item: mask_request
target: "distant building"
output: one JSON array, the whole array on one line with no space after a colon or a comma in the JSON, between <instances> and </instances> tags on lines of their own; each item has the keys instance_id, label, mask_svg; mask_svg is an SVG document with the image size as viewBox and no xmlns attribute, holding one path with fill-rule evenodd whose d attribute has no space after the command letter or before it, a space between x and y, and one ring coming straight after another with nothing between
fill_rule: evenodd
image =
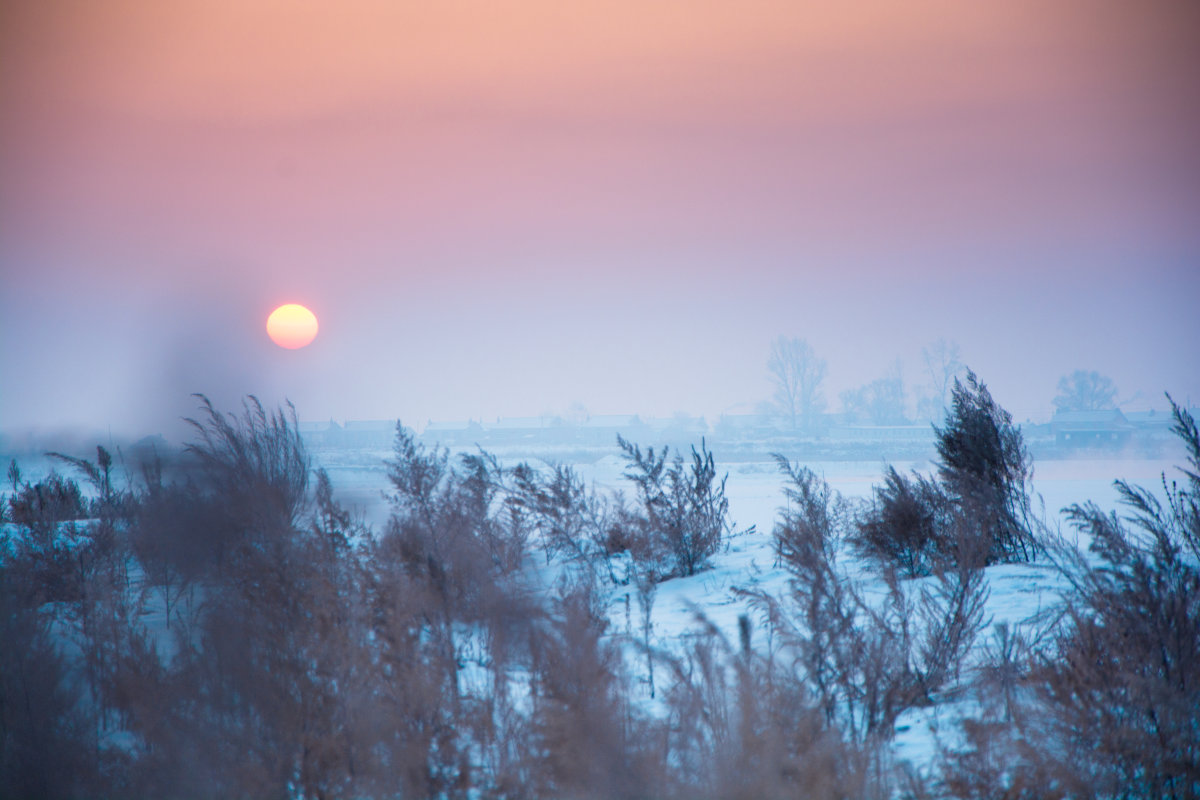
<instances>
[{"instance_id":1,"label":"distant building","mask_svg":"<svg viewBox=\"0 0 1200 800\"><path fill-rule=\"evenodd\" d=\"M376 420L346 421L343 427L341 435L341 446L353 448L390 449L394 443L397 420Z\"/></svg>"},{"instance_id":2,"label":"distant building","mask_svg":"<svg viewBox=\"0 0 1200 800\"><path fill-rule=\"evenodd\" d=\"M1151 410L1145 411L1126 412L1126 418L1139 434L1158 439L1170 437L1174 421L1174 416L1170 411Z\"/></svg>"},{"instance_id":3,"label":"distant building","mask_svg":"<svg viewBox=\"0 0 1200 800\"><path fill-rule=\"evenodd\" d=\"M491 444L534 444L557 443L567 439L565 433L569 429L560 417L549 415L534 417L501 417L496 422L482 426L482 431L486 433L486 441Z\"/></svg>"},{"instance_id":4,"label":"distant building","mask_svg":"<svg viewBox=\"0 0 1200 800\"><path fill-rule=\"evenodd\" d=\"M678 446L694 444L699 445L701 439L707 437L710 432L706 421L703 417L677 414L671 417L649 419L645 421L645 429L649 438L659 442L669 443Z\"/></svg>"},{"instance_id":5,"label":"distant building","mask_svg":"<svg viewBox=\"0 0 1200 800\"><path fill-rule=\"evenodd\" d=\"M1067 448L1119 448L1129 443L1134 427L1120 410L1116 409L1090 411L1059 411L1053 417L1051 425L1057 446Z\"/></svg>"},{"instance_id":6,"label":"distant building","mask_svg":"<svg viewBox=\"0 0 1200 800\"><path fill-rule=\"evenodd\" d=\"M309 447L331 447L340 445L342 427L332 419L327 422L298 422L298 431L304 444Z\"/></svg>"},{"instance_id":7,"label":"distant building","mask_svg":"<svg viewBox=\"0 0 1200 800\"><path fill-rule=\"evenodd\" d=\"M715 425L713 433L716 438L724 440L751 440L772 438L787 432L782 425L778 416L773 414L755 413L741 413L739 414L722 414Z\"/></svg>"},{"instance_id":8,"label":"distant building","mask_svg":"<svg viewBox=\"0 0 1200 800\"><path fill-rule=\"evenodd\" d=\"M932 442L934 438L933 426L927 425L847 425L830 428L829 437L834 442L875 442L879 443Z\"/></svg>"},{"instance_id":9,"label":"distant building","mask_svg":"<svg viewBox=\"0 0 1200 800\"><path fill-rule=\"evenodd\" d=\"M585 444L594 445L615 445L618 434L635 442L643 441L647 438L648 430L645 424L638 415L592 415L579 428L580 441Z\"/></svg>"},{"instance_id":10,"label":"distant building","mask_svg":"<svg viewBox=\"0 0 1200 800\"><path fill-rule=\"evenodd\" d=\"M477 422L472 420L465 421L428 421L421 435L422 442L432 446L470 446L484 442L486 435L484 428Z\"/></svg>"}]
</instances>

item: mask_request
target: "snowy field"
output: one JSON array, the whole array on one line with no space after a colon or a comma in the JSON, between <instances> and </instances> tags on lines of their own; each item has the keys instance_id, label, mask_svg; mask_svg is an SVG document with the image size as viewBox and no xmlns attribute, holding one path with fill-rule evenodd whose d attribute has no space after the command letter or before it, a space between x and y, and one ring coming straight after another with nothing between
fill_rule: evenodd
<instances>
[{"instance_id":1,"label":"snowy field","mask_svg":"<svg viewBox=\"0 0 1200 800\"><path fill-rule=\"evenodd\" d=\"M691 637L711 626L735 649L739 640L739 617L751 620L751 646L760 651L766 649L767 629L760 613L747 598L747 593L783 597L788 594L790 574L776 563L771 534L784 499L784 480L775 462L765 459L718 465L718 476L727 474L726 491L733 530L706 570L689 578L675 578L656 585L649 601L639 594L635 581L603 582L602 597L607 604L608 636L622 647L628 692L649 715L663 713L669 658L684 656ZM1065 506L1093 501L1106 510L1119 508L1113 481L1119 478L1161 494L1163 474L1170 480L1178 474L1174 461L1163 459L1075 459L1034 462L1034 512L1048 529L1072 538L1075 534L1060 512ZM975 656L988 644L995 624L1029 633L1059 606L1066 586L1061 574L1049 563L995 565L985 570L988 593L984 631L975 644ZM960 721L979 712L965 674L961 684L950 683L925 707L911 708L896 719L892 750L893 757L923 771L935 762L941 745L959 745ZM314 466L327 470L339 500L358 518L381 533L390 515L386 461L393 455L387 450L317 450L312 452ZM812 462L805 464L847 500L868 500L887 465L881 460ZM633 495L623 457L615 451L590 462L570 464L585 481L605 494L618 490ZM885 594L876 570L846 551L838 556L850 579L860 584L870 598ZM536 582L551 593L564 565L557 561L549 565L536 557L528 563ZM36 459L24 464L27 479L39 479L52 467L70 474L64 465ZM151 601L142 620L152 631L166 631L162 605ZM935 465L925 462L893 462L899 472L933 473ZM164 660L173 655L169 635L155 637ZM615 556L610 563L615 573L627 577L628 563ZM915 593L928 578L905 583ZM462 679L470 684L473 671L468 663ZM648 605L650 622L648 635L642 619ZM519 461L501 456L501 464L514 467ZM974 659L969 654L964 663L969 671Z\"/></svg>"},{"instance_id":2,"label":"snowy field","mask_svg":"<svg viewBox=\"0 0 1200 800\"><path fill-rule=\"evenodd\" d=\"M1047 521L1053 523L1061 519L1058 511L1071 504L1093 500L1106 510L1116 506L1117 494L1112 483L1118 478L1152 489L1159 489L1164 472L1170 480L1180 462L1168 459L1065 459L1034 462L1035 511L1044 506ZM342 502L372 524L382 524L388 517L388 507L382 496L389 489L384 461L392 456L388 450L317 451L313 454L316 465L326 469ZM769 534L782 500L783 480L775 463L764 457L764 461L717 465L720 474L728 473L727 491L732 519L739 530L755 526L760 534ZM832 488L848 498L867 498L880 481L885 464L884 460L809 462L804 464L826 480ZM570 464L589 482L606 489L629 489L628 482L621 477L626 465L614 447L614 453L591 463ZM935 469L930 462L890 462L902 473L914 469L927 474ZM518 461L501 458L501 463L514 464Z\"/></svg>"},{"instance_id":3,"label":"snowy field","mask_svg":"<svg viewBox=\"0 0 1200 800\"><path fill-rule=\"evenodd\" d=\"M788 574L775 563L770 536L783 496L783 480L774 461L728 464L726 489L735 530L708 570L689 578L675 578L658 585L652 605L650 647L668 653L680 653L687 634L700 628L702 619L716 626L730 643L737 643L739 615L758 616L738 590L762 591L777 596L787 591ZM1117 509L1117 493L1112 482L1119 478L1160 492L1163 472L1170 479L1177 471L1170 460L1074 460L1047 461L1034 464L1034 510L1049 528L1072 538L1074 533L1061 514L1063 507L1092 500L1105 509ZM996 565L986 570L989 595L985 618L990 624L975 645L978 650L988 640L993 625L1004 623L1012 629L1029 629L1034 620L1057 606L1066 587L1060 575L1047 563ZM974 710L973 698L949 693L932 707L908 710L897 722L894 755L922 769L936 757L939 743L956 743L959 719ZM342 451L315 458L327 469L344 502L377 528L387 520L388 508L383 498L387 485L383 451L361 451L353 455ZM836 462L806 464L846 498L869 498L885 466L884 462ZM611 587L609 595L609 632L630 642L641 641L640 602L633 585ZM631 490L624 478L625 462L615 453L593 462L572 465L586 480L599 488ZM652 710L657 702L650 699L645 656L640 647L626 647L626 662L632 673L638 673L645 707ZM847 556L850 574L869 588L878 579ZM898 471L933 472L934 466L928 462L895 462Z\"/></svg>"}]
</instances>

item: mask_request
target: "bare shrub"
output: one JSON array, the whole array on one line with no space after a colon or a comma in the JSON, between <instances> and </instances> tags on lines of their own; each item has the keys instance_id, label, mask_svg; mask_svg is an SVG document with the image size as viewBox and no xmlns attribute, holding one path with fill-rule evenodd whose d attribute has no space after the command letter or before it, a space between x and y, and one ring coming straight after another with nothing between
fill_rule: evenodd
<instances>
[{"instance_id":1,"label":"bare shrub","mask_svg":"<svg viewBox=\"0 0 1200 800\"><path fill-rule=\"evenodd\" d=\"M886 467L883 486L875 487L870 505L860 514L851 538L859 552L913 578L957 568L965 556L970 558L969 566L980 567L993 563L1030 560L1037 552L1029 501L1029 482L1032 470L1019 430L1012 423L1011 416L996 404L987 389L969 370L965 382L955 378L951 410L943 428L937 428L938 471L936 479L914 472L911 477L900 474L893 466Z\"/></svg>"},{"instance_id":2,"label":"bare shrub","mask_svg":"<svg viewBox=\"0 0 1200 800\"><path fill-rule=\"evenodd\" d=\"M202 601L176 633L177 650L168 664L158 660L152 649L129 647L122 687L137 681L141 689L118 701L130 731L144 747L134 777L138 793L162 796L279 795L290 791L306 797L340 794L348 786L353 750L347 724L347 707L361 683L357 665L365 628L359 620L356 570L348 544L349 518L333 504L327 478L318 476L315 511L310 514L309 461L298 434L294 413L268 412L253 397L247 400L241 417L220 414L202 397L203 418L192 422L198 436L189 449L194 465L185 484L171 485L151 476L136 514L131 539L135 552L145 559L148 580L162 585L166 603L178 603L182 587L197 582ZM185 540L194 535L209 541L198 549ZM186 786L175 785L182 774L190 776Z\"/></svg>"},{"instance_id":3,"label":"bare shrub","mask_svg":"<svg viewBox=\"0 0 1200 800\"><path fill-rule=\"evenodd\" d=\"M524 489L541 487L527 471L504 470L493 456L483 453L464 456L452 467L447 451L424 448L407 429L397 426L395 457L387 462L393 489L393 514L384 533L369 555L374 630L387 669L384 684L400 700L416 727L402 726L389 741L390 758L404 763L405 787L418 796L457 792L489 778L475 775L477 764L489 763L511 780L514 759L499 739L498 725L507 733L523 727L508 701L506 672L516 659L530 663L531 629L543 614L523 576L528 541L538 527L537 508ZM483 687L470 685L468 669L487 672Z\"/></svg>"},{"instance_id":4,"label":"bare shrub","mask_svg":"<svg viewBox=\"0 0 1200 800\"><path fill-rule=\"evenodd\" d=\"M180 625L185 632L195 621L200 584L215 573L227 543L222 533L229 530L223 509L194 483L163 482L159 480L145 484L133 510L129 538L131 550L142 570L146 588L159 594L168 629Z\"/></svg>"},{"instance_id":5,"label":"bare shrub","mask_svg":"<svg viewBox=\"0 0 1200 800\"><path fill-rule=\"evenodd\" d=\"M311 465L299 433L295 407L288 403L287 409L268 412L256 397L250 396L244 401L242 414L238 416L218 412L206 396L194 395L199 399L202 413L200 420L187 418L197 438L186 450L197 458L213 488L225 497L240 499L254 491L258 506L284 516L287 522L293 522L304 506Z\"/></svg>"},{"instance_id":6,"label":"bare shrub","mask_svg":"<svg viewBox=\"0 0 1200 800\"><path fill-rule=\"evenodd\" d=\"M451 466L448 451L428 448L417 442L411 431L397 425L395 457L387 462L389 479L396 491L392 496L393 513L383 538L396 540L393 550L412 575L421 575L442 602L444 620L474 621L487 605L483 600L489 589L499 587L504 577L516 574L523 565L533 525L521 503L515 501L509 473L488 453L462 455L457 466Z\"/></svg>"},{"instance_id":7,"label":"bare shrub","mask_svg":"<svg viewBox=\"0 0 1200 800\"><path fill-rule=\"evenodd\" d=\"M1193 418L1175 405L1175 430L1188 450L1183 485L1164 479L1165 504L1149 492L1119 480L1116 484L1128 516L1106 513L1092 502L1066 509L1072 523L1091 538L1092 558L1065 544L1052 553L1072 586L1062 621L1044 646L1032 648L1026 665L1018 663L1016 691L1009 686L1004 718L968 721L968 748L948 755L943 766L949 793L955 796L1185 798L1200 796L1200 643L1200 439Z\"/></svg>"},{"instance_id":8,"label":"bare shrub","mask_svg":"<svg viewBox=\"0 0 1200 800\"><path fill-rule=\"evenodd\" d=\"M14 480L14 494L7 499L8 518L13 524L28 528L37 542L47 542L51 537L58 523L84 519L88 517L87 504L77 483L54 472L36 484L21 483L19 469Z\"/></svg>"},{"instance_id":9,"label":"bare shrub","mask_svg":"<svg viewBox=\"0 0 1200 800\"><path fill-rule=\"evenodd\" d=\"M980 662L976 667L978 698L992 716L999 716L1004 723L1016 722L1027 702L1028 680L1034 661L1035 648L1038 643L1037 638L1031 638L1018 626L1012 626L1006 623L998 623L993 626L992 634L981 647Z\"/></svg>"},{"instance_id":10,"label":"bare shrub","mask_svg":"<svg viewBox=\"0 0 1200 800\"><path fill-rule=\"evenodd\" d=\"M814 549L831 552L849 513L849 506L839 494L833 492L825 481L809 469L793 464L785 457L777 453L772 455L778 467L787 479L783 488L786 505L780 512L781 520L774 530L772 539L778 562L802 570L818 556Z\"/></svg>"},{"instance_id":11,"label":"bare shrub","mask_svg":"<svg viewBox=\"0 0 1200 800\"><path fill-rule=\"evenodd\" d=\"M187 418L197 437L184 451L194 460L194 476L212 512L209 516L212 526L206 535L220 581L243 581L253 585L256 580L255 571L260 564L279 564L306 507L311 465L299 433L294 407L268 412L253 395L245 399L241 416L220 413L204 395L197 395L202 413L200 419Z\"/></svg>"},{"instance_id":12,"label":"bare shrub","mask_svg":"<svg viewBox=\"0 0 1200 800\"><path fill-rule=\"evenodd\" d=\"M884 472L884 484L874 488L872 504L861 517L853 537L856 546L866 555L897 567L905 575L911 577L926 575L943 567L951 547L949 540L949 500L935 481L915 473L910 477L900 474L890 465Z\"/></svg>"},{"instance_id":13,"label":"bare shrub","mask_svg":"<svg viewBox=\"0 0 1200 800\"><path fill-rule=\"evenodd\" d=\"M1054 731L1076 751L1074 766L1091 765L1099 788L1119 786L1136 796L1185 797L1200 795L1200 677L1200 528L1200 440L1194 419L1173 403L1176 433L1184 441L1189 458L1182 487L1164 479L1165 506L1147 491L1118 480L1116 486L1130 515L1128 522L1102 512L1095 504L1071 507L1067 513L1076 526L1093 536L1093 550L1103 561L1100 567L1078 558L1069 570L1077 595L1068 607L1069 625L1056 644L1055 660L1042 666L1037 687L1052 711Z\"/></svg>"},{"instance_id":14,"label":"bare shrub","mask_svg":"<svg viewBox=\"0 0 1200 800\"><path fill-rule=\"evenodd\" d=\"M55 452L46 454L53 458L71 465L85 477L95 490L97 495L92 507L90 516L100 516L111 515L119 509L122 494L116 490L112 477L113 458L110 452L102 446L96 446L97 457L96 462Z\"/></svg>"},{"instance_id":15,"label":"bare shrub","mask_svg":"<svg viewBox=\"0 0 1200 800\"><path fill-rule=\"evenodd\" d=\"M711 623L692 637L683 656L667 659L673 678L666 693L671 716L668 730L670 777L675 796L703 798L841 798L874 796L866 770L871 757L862 747L844 738L842 729L812 703L808 685L770 656L757 655L749 646L750 621L744 616L740 624L743 643L739 653Z\"/></svg>"},{"instance_id":16,"label":"bare shrub","mask_svg":"<svg viewBox=\"0 0 1200 800\"><path fill-rule=\"evenodd\" d=\"M714 458L703 442L698 452L693 446L691 462L687 467L679 454L669 462L669 448L665 447L656 455L653 447L643 452L640 447L618 436L618 443L626 458L627 470L624 474L635 486L639 506L628 514L627 523L636 529L635 547L643 552L633 554L654 565L661 577L694 575L706 565L709 557L718 550L728 529L728 502L725 496L726 475L718 481Z\"/></svg>"},{"instance_id":17,"label":"bare shrub","mask_svg":"<svg viewBox=\"0 0 1200 800\"><path fill-rule=\"evenodd\" d=\"M795 680L807 687L828 725L838 724L851 741L866 744L890 739L897 716L907 708L930 702L932 695L957 678L958 665L983 626L983 608L988 593L981 572L967 566L942 572L922 586L915 601L893 570L883 573L885 592L881 598L873 598L838 565L837 549L848 521L839 498L811 472L780 460L781 469L789 478L789 507L782 512L773 534L782 563L792 575L789 595L783 598L753 595L797 671Z\"/></svg>"},{"instance_id":18,"label":"bare shrub","mask_svg":"<svg viewBox=\"0 0 1200 800\"><path fill-rule=\"evenodd\" d=\"M0 797L68 798L82 796L89 786L95 786L98 766L92 735L95 729L82 697L83 687L72 678L70 664L55 639L53 607L44 606L33 583L37 580L35 566L0 539L0 722Z\"/></svg>"},{"instance_id":19,"label":"bare shrub","mask_svg":"<svg viewBox=\"0 0 1200 800\"><path fill-rule=\"evenodd\" d=\"M1077 595L1069 607L1069 626L1056 645L1055 660L1043 666L1038 687L1052 709L1056 729L1095 770L1100 785L1121 785L1142 796L1181 797L1200 795L1200 672L1200 521L1196 504L1200 493L1200 439L1190 415L1175 406L1176 430L1188 446L1191 470L1185 470L1185 488L1165 484L1165 508L1147 491L1118 481L1117 488L1131 514L1132 529L1114 515L1105 515L1093 504L1071 507L1067 512L1076 525L1093 536L1093 551L1103 559L1103 567L1076 559L1070 573Z\"/></svg>"},{"instance_id":20,"label":"bare shrub","mask_svg":"<svg viewBox=\"0 0 1200 800\"><path fill-rule=\"evenodd\" d=\"M1087 784L1071 779L1071 774L1048 767L1047 752L1041 747L1048 742L1040 737L1032 738L1023 735L1023 728L995 720L967 719L962 726L966 747L943 756L936 796L980 800L1003 798L1007 800L1057 800L1061 798L1097 796ZM1101 796L1121 797L1126 795L1114 794Z\"/></svg>"},{"instance_id":21,"label":"bare shrub","mask_svg":"<svg viewBox=\"0 0 1200 800\"><path fill-rule=\"evenodd\" d=\"M512 470L512 487L511 502L518 509L529 515L532 523L540 534L540 543L548 562L557 555L561 554L572 560L589 563L601 553L604 547L603 538L607 520L607 505L601 497L587 488L578 473L568 466L555 465L548 477L544 477L536 470L526 464L520 464Z\"/></svg>"},{"instance_id":22,"label":"bare shrub","mask_svg":"<svg viewBox=\"0 0 1200 800\"><path fill-rule=\"evenodd\" d=\"M943 571L922 586L918 611L922 629L917 641L914 663L922 701L929 702L934 694L944 687L958 682L963 660L979 635L988 625L984 609L990 594L983 573L965 557L955 569Z\"/></svg>"},{"instance_id":23,"label":"bare shrub","mask_svg":"<svg viewBox=\"0 0 1200 800\"><path fill-rule=\"evenodd\" d=\"M572 798L638 798L653 794L655 788L650 767L626 722L618 678L620 654L614 642L605 639L607 622L592 586L586 583L569 588L554 604L547 627L534 636L532 701L534 706L531 722L534 739L529 768L533 796Z\"/></svg>"},{"instance_id":24,"label":"bare shrub","mask_svg":"<svg viewBox=\"0 0 1200 800\"><path fill-rule=\"evenodd\" d=\"M944 490L963 517L976 523L987 546L986 564L1029 560L1038 552L1030 525L1028 482L1033 471L1020 433L1009 413L996 404L986 386L968 369L965 381L955 378L951 410L943 428L935 426L939 477Z\"/></svg>"}]
</instances>

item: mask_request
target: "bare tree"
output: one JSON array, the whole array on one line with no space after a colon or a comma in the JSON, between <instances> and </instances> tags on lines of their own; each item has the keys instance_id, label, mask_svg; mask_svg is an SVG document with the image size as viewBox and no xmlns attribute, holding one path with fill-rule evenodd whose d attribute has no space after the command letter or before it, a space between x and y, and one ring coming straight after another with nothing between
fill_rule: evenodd
<instances>
[{"instance_id":1,"label":"bare tree","mask_svg":"<svg viewBox=\"0 0 1200 800\"><path fill-rule=\"evenodd\" d=\"M1076 370L1069 375L1061 377L1057 386L1057 394L1053 401L1056 411L1090 411L1114 408L1117 389L1112 379L1094 370Z\"/></svg>"},{"instance_id":2,"label":"bare tree","mask_svg":"<svg viewBox=\"0 0 1200 800\"><path fill-rule=\"evenodd\" d=\"M947 408L949 395L956 378L960 377L966 368L961 358L960 348L956 342L940 337L921 349L926 372L929 377L932 394L927 407L923 409L929 417L938 421L943 420Z\"/></svg>"},{"instance_id":3,"label":"bare tree","mask_svg":"<svg viewBox=\"0 0 1200 800\"><path fill-rule=\"evenodd\" d=\"M905 393L902 369L898 359L886 375L856 389L843 391L839 396L848 421L878 425L906 425L908 421L905 411Z\"/></svg>"},{"instance_id":4,"label":"bare tree","mask_svg":"<svg viewBox=\"0 0 1200 800\"><path fill-rule=\"evenodd\" d=\"M817 415L826 407L821 387L827 373L826 360L818 358L814 350L806 340L798 338L788 338L781 335L772 344L767 364L775 388L774 397L774 406L778 413L788 419L791 428L812 431Z\"/></svg>"}]
</instances>

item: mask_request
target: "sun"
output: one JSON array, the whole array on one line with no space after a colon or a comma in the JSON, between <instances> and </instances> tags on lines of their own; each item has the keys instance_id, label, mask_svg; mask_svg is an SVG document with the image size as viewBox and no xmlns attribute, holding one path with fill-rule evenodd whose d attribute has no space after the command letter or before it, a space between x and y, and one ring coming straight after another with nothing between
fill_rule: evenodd
<instances>
[{"instance_id":1,"label":"sun","mask_svg":"<svg viewBox=\"0 0 1200 800\"><path fill-rule=\"evenodd\" d=\"M276 344L287 349L299 349L311 343L318 333L318 324L316 316L305 306L297 304L286 304L278 307L269 316L266 323L267 333Z\"/></svg>"}]
</instances>

